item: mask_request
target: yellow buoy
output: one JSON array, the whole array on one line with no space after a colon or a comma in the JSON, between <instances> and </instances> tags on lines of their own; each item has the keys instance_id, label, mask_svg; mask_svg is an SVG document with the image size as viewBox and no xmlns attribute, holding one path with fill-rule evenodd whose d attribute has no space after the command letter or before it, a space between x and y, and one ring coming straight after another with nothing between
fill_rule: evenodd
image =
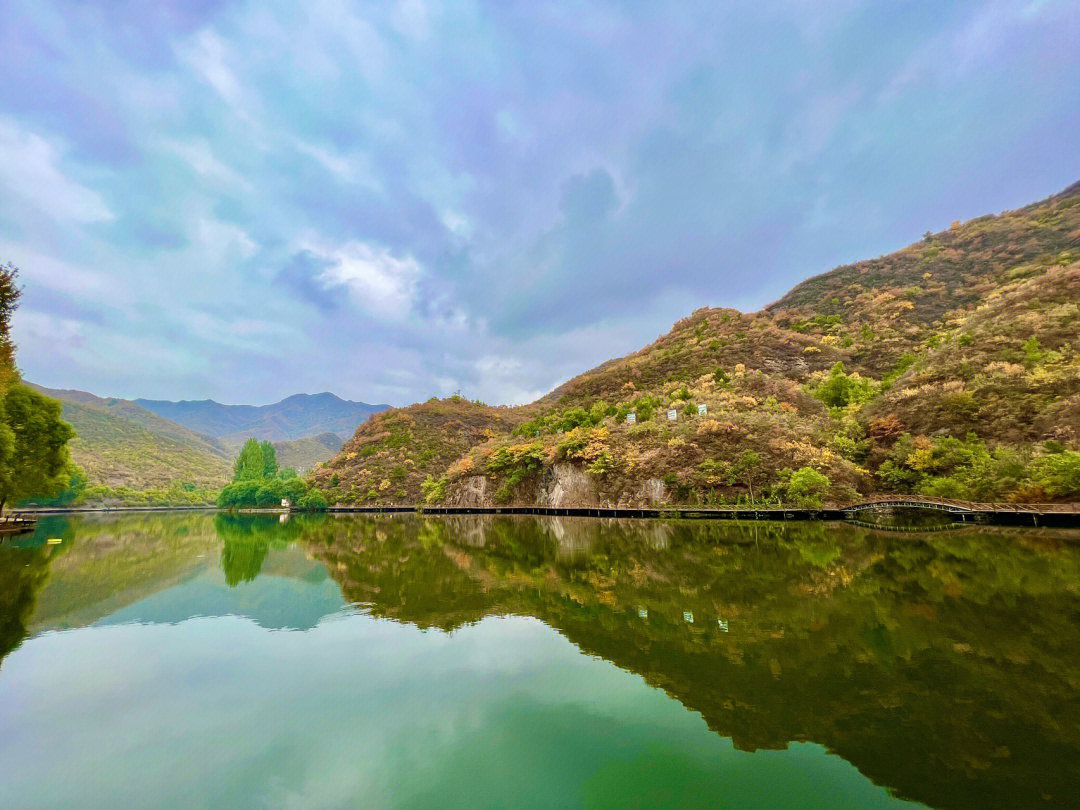
<instances>
[{"instance_id":1,"label":"yellow buoy","mask_svg":"<svg viewBox=\"0 0 1080 810\"><path fill-rule=\"evenodd\" d=\"M61 538L48 538L46 542L48 543L46 544L59 544L63 542Z\"/></svg>"}]
</instances>

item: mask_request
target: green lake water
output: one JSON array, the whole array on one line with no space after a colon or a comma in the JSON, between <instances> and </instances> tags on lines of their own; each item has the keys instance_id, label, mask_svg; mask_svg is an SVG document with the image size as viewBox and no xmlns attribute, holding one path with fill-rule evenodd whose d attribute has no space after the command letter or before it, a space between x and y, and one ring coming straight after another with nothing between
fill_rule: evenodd
<instances>
[{"instance_id":1,"label":"green lake water","mask_svg":"<svg viewBox=\"0 0 1080 810\"><path fill-rule=\"evenodd\" d=\"M177 513L44 518L34 535L0 542L0 808L697 808L1080 807L1080 537L1066 532L979 528L908 535L836 524L752 524L512 518L277 517Z\"/></svg>"}]
</instances>

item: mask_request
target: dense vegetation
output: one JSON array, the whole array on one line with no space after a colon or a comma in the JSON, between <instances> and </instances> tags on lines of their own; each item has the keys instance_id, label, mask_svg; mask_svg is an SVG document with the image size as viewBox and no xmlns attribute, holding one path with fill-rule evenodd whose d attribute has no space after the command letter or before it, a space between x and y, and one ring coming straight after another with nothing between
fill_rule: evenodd
<instances>
[{"instance_id":1,"label":"dense vegetation","mask_svg":"<svg viewBox=\"0 0 1080 810\"><path fill-rule=\"evenodd\" d=\"M757 313L701 308L647 348L579 375L532 405L505 410L470 405L468 421L446 419L438 402L389 411L371 420L314 477L334 501L369 502L604 504L769 502L811 504L848 501L874 492L901 492L979 500L1047 501L1080 499L1080 187L1078 183L1057 196L1019 210L960 223L891 255L835 269L800 285L778 302Z\"/></svg>"},{"instance_id":2,"label":"dense vegetation","mask_svg":"<svg viewBox=\"0 0 1080 810\"><path fill-rule=\"evenodd\" d=\"M435 399L403 409L391 409L370 417L332 460L314 470L311 479L333 502L417 503L422 499L425 482L444 474L449 465L479 443L510 431L524 418L520 409L488 406L456 396L441 400Z\"/></svg>"},{"instance_id":3,"label":"dense vegetation","mask_svg":"<svg viewBox=\"0 0 1080 810\"><path fill-rule=\"evenodd\" d=\"M286 499L297 509L315 511L327 509L327 503L321 492L298 477L294 468L279 468L275 448L271 442L249 438L244 444L234 463L233 481L222 489L216 499L217 505L224 508L261 507L276 507Z\"/></svg>"},{"instance_id":4,"label":"dense vegetation","mask_svg":"<svg viewBox=\"0 0 1080 810\"><path fill-rule=\"evenodd\" d=\"M81 473L60 497L60 503L193 504L213 503L217 491L229 480L229 453L209 437L202 436L156 415L127 400L97 397L86 392L40 389L45 394L62 402L64 418L73 425L76 434L70 444L71 454Z\"/></svg>"}]
</instances>

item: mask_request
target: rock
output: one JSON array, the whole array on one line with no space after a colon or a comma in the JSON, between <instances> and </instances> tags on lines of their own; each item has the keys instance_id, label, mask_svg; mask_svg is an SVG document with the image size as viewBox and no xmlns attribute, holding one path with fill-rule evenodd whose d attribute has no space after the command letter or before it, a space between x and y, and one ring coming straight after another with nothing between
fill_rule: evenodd
<instances>
[{"instance_id":1,"label":"rock","mask_svg":"<svg viewBox=\"0 0 1080 810\"><path fill-rule=\"evenodd\" d=\"M585 471L571 464L562 463L554 465L540 492L538 501L540 505L554 507L585 507L597 505L597 496L593 480Z\"/></svg>"},{"instance_id":2,"label":"rock","mask_svg":"<svg viewBox=\"0 0 1080 810\"><path fill-rule=\"evenodd\" d=\"M488 507L493 505L493 500L489 492L488 479L481 475L474 475L462 480L457 487L455 493L447 500L447 505L465 507Z\"/></svg>"}]
</instances>

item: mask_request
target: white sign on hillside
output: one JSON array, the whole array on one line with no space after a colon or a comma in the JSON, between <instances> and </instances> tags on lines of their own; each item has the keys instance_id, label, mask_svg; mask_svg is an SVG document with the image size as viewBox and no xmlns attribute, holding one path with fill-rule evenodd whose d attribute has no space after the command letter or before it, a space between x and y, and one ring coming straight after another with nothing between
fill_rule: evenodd
<instances>
[{"instance_id":1,"label":"white sign on hillside","mask_svg":"<svg viewBox=\"0 0 1080 810\"><path fill-rule=\"evenodd\" d=\"M707 408L706 404L698 404L697 409L698 415L707 415Z\"/></svg>"},{"instance_id":2,"label":"white sign on hillside","mask_svg":"<svg viewBox=\"0 0 1080 810\"><path fill-rule=\"evenodd\" d=\"M668 421L677 421L677 411L674 409L668 409Z\"/></svg>"},{"instance_id":3,"label":"white sign on hillside","mask_svg":"<svg viewBox=\"0 0 1080 810\"><path fill-rule=\"evenodd\" d=\"M626 415L626 422L631 425L636 424L636 413L631 412Z\"/></svg>"}]
</instances>

